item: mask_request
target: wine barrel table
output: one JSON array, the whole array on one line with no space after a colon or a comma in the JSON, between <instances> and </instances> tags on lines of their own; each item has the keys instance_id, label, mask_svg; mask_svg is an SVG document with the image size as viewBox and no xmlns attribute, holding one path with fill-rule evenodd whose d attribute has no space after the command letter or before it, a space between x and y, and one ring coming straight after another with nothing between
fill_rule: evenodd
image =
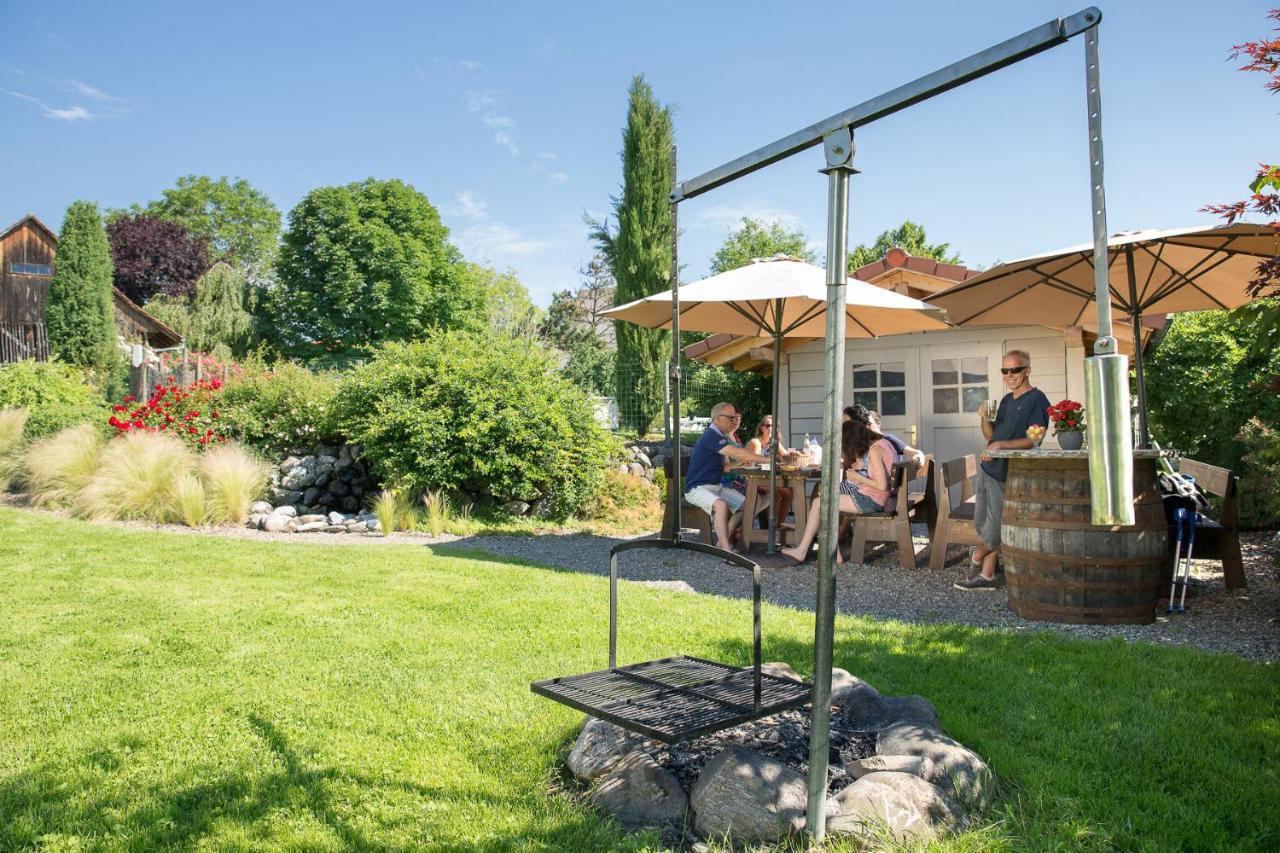
<instances>
[{"instance_id":1,"label":"wine barrel table","mask_svg":"<svg viewBox=\"0 0 1280 853\"><path fill-rule=\"evenodd\" d=\"M1091 524L1091 496L1087 451L1044 450L992 451L991 456L1010 460L1001 531L1001 560L1005 572L1008 601L1015 613L1027 619L1076 624L1144 624L1153 622L1171 576L1168 529L1157 484L1156 458L1169 452L1134 450L1134 526L1100 526Z\"/></svg>"}]
</instances>

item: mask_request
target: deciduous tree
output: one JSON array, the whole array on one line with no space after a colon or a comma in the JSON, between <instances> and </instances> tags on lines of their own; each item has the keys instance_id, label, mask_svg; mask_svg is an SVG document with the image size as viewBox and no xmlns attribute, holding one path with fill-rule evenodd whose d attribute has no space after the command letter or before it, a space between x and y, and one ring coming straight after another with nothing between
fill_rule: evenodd
<instances>
[{"instance_id":1,"label":"deciduous tree","mask_svg":"<svg viewBox=\"0 0 1280 853\"><path fill-rule=\"evenodd\" d=\"M139 304L144 304L157 293L172 297L191 297L194 293L196 281L209 269L210 264L207 241L201 237L193 237L183 225L143 214L125 214L112 220L107 226L113 264L115 285L129 298Z\"/></svg>"},{"instance_id":2,"label":"deciduous tree","mask_svg":"<svg viewBox=\"0 0 1280 853\"><path fill-rule=\"evenodd\" d=\"M851 272L865 265L882 259L891 248L898 247L915 257L930 258L944 263L957 264L962 263L959 255L950 251L950 243L929 244L924 226L908 220L895 229L888 229L880 234L870 247L862 244L849 251L849 268Z\"/></svg>"},{"instance_id":3,"label":"deciduous tree","mask_svg":"<svg viewBox=\"0 0 1280 853\"><path fill-rule=\"evenodd\" d=\"M112 287L112 262L109 244L97 206L89 201L76 201L68 209L62 226L46 308L46 326L52 353L60 359L96 371L99 377L105 377L117 360Z\"/></svg>"},{"instance_id":4,"label":"deciduous tree","mask_svg":"<svg viewBox=\"0 0 1280 853\"><path fill-rule=\"evenodd\" d=\"M801 230L788 231L777 221L767 226L759 220L744 217L739 228L729 234L725 241L712 257L711 271L717 274L743 266L756 258L769 258L779 254L789 255L810 263L815 262L815 253L809 248L807 239Z\"/></svg>"}]
</instances>

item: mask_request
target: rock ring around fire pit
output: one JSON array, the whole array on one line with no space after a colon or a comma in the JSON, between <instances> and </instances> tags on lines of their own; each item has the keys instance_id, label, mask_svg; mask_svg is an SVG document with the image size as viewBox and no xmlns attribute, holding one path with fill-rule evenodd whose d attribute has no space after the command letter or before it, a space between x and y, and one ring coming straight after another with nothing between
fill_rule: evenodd
<instances>
[{"instance_id":1,"label":"rock ring around fire pit","mask_svg":"<svg viewBox=\"0 0 1280 853\"><path fill-rule=\"evenodd\" d=\"M670 843L689 843L694 837L750 843L774 843L803 832L806 824L808 751L811 711L807 708L785 712L676 745L667 745L624 730L606 721L588 717L567 759L568 768L584 786L586 800L627 827L658 827ZM842 669L832 670L831 748L826 826L827 833L854 835L871 842L891 836L903 842L932 840L964 828L972 816L989 806L994 790L994 777L981 757L944 733L935 708L920 696L887 696ZM786 663L765 664L771 675L801 679Z\"/></svg>"}]
</instances>

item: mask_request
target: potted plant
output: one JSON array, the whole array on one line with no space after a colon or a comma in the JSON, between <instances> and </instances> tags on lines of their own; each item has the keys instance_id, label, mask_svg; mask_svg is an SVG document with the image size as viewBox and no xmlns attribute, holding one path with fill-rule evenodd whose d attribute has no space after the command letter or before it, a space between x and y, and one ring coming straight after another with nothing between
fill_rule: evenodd
<instances>
[{"instance_id":1,"label":"potted plant","mask_svg":"<svg viewBox=\"0 0 1280 853\"><path fill-rule=\"evenodd\" d=\"M1085 427L1083 406L1079 403L1069 400L1063 400L1058 403L1049 407L1047 411L1048 416L1053 424L1055 433L1060 447L1067 450L1079 450L1083 443L1083 431Z\"/></svg>"}]
</instances>

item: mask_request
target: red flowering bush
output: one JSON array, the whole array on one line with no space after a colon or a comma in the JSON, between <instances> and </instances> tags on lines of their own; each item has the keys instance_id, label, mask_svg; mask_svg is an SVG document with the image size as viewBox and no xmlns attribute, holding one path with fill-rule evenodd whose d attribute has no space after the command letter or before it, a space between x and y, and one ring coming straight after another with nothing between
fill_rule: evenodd
<instances>
[{"instance_id":1,"label":"red flowering bush","mask_svg":"<svg viewBox=\"0 0 1280 853\"><path fill-rule=\"evenodd\" d=\"M127 395L121 404L114 405L108 423L122 434L137 430L152 432L166 432L175 436L197 449L226 440L227 434L216 404L224 383L216 377L181 387L171 375L166 383L156 384L150 397L142 404L132 395Z\"/></svg>"},{"instance_id":2,"label":"red flowering bush","mask_svg":"<svg viewBox=\"0 0 1280 853\"><path fill-rule=\"evenodd\" d=\"M1064 432L1078 432L1083 431L1085 427L1083 405L1070 400L1064 400L1047 408L1048 417L1053 423L1056 434Z\"/></svg>"}]
</instances>

